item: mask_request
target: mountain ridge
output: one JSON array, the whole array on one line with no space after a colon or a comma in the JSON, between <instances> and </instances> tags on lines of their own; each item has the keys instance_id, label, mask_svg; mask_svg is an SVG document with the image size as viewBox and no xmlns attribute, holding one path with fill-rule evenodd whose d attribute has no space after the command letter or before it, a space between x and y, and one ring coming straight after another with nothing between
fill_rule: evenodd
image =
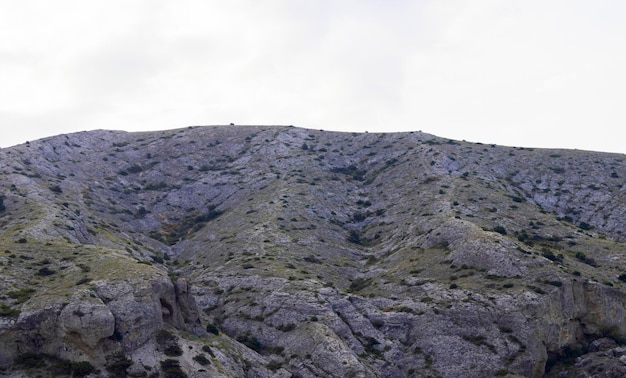
<instances>
[{"instance_id":1,"label":"mountain ridge","mask_svg":"<svg viewBox=\"0 0 626 378\"><path fill-rule=\"evenodd\" d=\"M3 210L0 214L3 289L5 321L0 333L26 347L2 346L0 365L7 369L20 368L19 358L30 352L49 366L52 356L77 363L85 360L104 374L123 357L130 361L124 374L166 374L164 347L157 342L159 332L168 331L187 347L176 361L181 372L211 376L551 376L568 364L574 367L570 376L592 368L619 369L626 333L622 275L624 271L625 162L622 154L549 149L514 148L456 141L418 132L396 133L343 133L278 126L218 126L135 133L100 130L52 137L1 150ZM102 324L94 334L87 333L73 311L91 316L89 323ZM600 339L615 357L605 362L592 345ZM41 344L35 343L36 327L49 323ZM127 307L144 309L140 320L123 310ZM582 356L593 362L578 366L574 358ZM202 356L211 362L204 365L193 359ZM206 347L214 354L190 352Z\"/></svg>"}]
</instances>

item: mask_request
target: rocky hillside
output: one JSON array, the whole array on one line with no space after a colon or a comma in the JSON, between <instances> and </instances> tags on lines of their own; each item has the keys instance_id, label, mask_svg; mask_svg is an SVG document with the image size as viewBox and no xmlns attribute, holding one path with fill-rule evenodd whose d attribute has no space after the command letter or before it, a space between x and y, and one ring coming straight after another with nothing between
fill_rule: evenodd
<instances>
[{"instance_id":1,"label":"rocky hillside","mask_svg":"<svg viewBox=\"0 0 626 378\"><path fill-rule=\"evenodd\" d=\"M227 127L199 127L144 133L96 131L57 136L0 150L0 373L11 377L44 376L143 377L547 377L626 376L626 160L624 155L577 151L516 148L453 141L422 133L352 134L283 127Z\"/></svg>"}]
</instances>

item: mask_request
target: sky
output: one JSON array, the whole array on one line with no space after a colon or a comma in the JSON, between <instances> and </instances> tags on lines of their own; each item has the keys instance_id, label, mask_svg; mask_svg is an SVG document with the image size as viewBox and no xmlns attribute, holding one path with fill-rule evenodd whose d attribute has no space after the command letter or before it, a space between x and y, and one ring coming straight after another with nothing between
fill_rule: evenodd
<instances>
[{"instance_id":1,"label":"sky","mask_svg":"<svg viewBox=\"0 0 626 378\"><path fill-rule=\"evenodd\" d=\"M290 125L323 130L370 132L421 131L452 139L513 146L566 148L626 153L626 51L624 47L626 2L617 0L181 0L0 0L0 148L52 135L94 129L138 131L170 129L196 125Z\"/></svg>"}]
</instances>

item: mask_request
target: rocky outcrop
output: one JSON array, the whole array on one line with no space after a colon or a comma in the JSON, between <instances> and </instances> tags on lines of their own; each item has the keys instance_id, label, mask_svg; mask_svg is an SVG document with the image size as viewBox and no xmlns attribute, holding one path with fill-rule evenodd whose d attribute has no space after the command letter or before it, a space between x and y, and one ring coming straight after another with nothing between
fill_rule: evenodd
<instances>
[{"instance_id":1,"label":"rocky outcrop","mask_svg":"<svg viewBox=\"0 0 626 378\"><path fill-rule=\"evenodd\" d=\"M15 323L15 330L3 333L3 337L5 348L0 359L6 369L16 356L29 353L49 355L72 361L86 360L96 365L104 366L112 355L121 353L130 354L150 341L158 331L164 328L172 328L190 332L203 337L206 333L201 326L198 309L189 291L189 285L183 278L172 282L166 275L143 282L97 281L93 283L93 289L72 298L69 302L55 303L39 308L36 297L32 299Z\"/></svg>"}]
</instances>

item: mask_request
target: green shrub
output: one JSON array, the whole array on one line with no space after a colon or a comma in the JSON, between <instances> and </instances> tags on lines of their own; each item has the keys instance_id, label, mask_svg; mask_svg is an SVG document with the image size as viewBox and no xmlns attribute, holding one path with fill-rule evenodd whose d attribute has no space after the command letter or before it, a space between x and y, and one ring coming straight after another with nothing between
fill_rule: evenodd
<instances>
[{"instance_id":1,"label":"green shrub","mask_svg":"<svg viewBox=\"0 0 626 378\"><path fill-rule=\"evenodd\" d=\"M81 279L76 282L77 287L79 285L81 285L87 283L89 283L91 280L91 278L85 277Z\"/></svg>"},{"instance_id":2,"label":"green shrub","mask_svg":"<svg viewBox=\"0 0 626 378\"><path fill-rule=\"evenodd\" d=\"M70 360L52 358L51 365L46 368L47 373L48 371L53 376L72 376L73 364ZM47 356L49 360L51 356ZM79 373L80 375L80 368Z\"/></svg>"},{"instance_id":3,"label":"green shrub","mask_svg":"<svg viewBox=\"0 0 626 378\"><path fill-rule=\"evenodd\" d=\"M5 304L0 304L0 316L11 317L17 318L19 315L21 311L18 309L14 309L9 306Z\"/></svg>"},{"instance_id":4,"label":"green shrub","mask_svg":"<svg viewBox=\"0 0 626 378\"><path fill-rule=\"evenodd\" d=\"M207 345L203 345L202 348L202 350L210 355L210 356L215 358L215 356L211 348Z\"/></svg>"},{"instance_id":5,"label":"green shrub","mask_svg":"<svg viewBox=\"0 0 626 378\"><path fill-rule=\"evenodd\" d=\"M219 335L219 330L216 325L212 324L213 323L208 323L206 327L206 331L215 335Z\"/></svg>"},{"instance_id":6,"label":"green shrub","mask_svg":"<svg viewBox=\"0 0 626 378\"><path fill-rule=\"evenodd\" d=\"M120 353L113 356L113 361L105 368L111 375L117 377L126 377L126 369L132 365L132 360L128 359L124 354Z\"/></svg>"},{"instance_id":7,"label":"green shrub","mask_svg":"<svg viewBox=\"0 0 626 378\"><path fill-rule=\"evenodd\" d=\"M156 341L159 346L167 356L178 356L182 355L183 351L178 343L178 339L175 335L170 332L163 329L156 333Z\"/></svg>"},{"instance_id":8,"label":"green shrub","mask_svg":"<svg viewBox=\"0 0 626 378\"><path fill-rule=\"evenodd\" d=\"M353 221L356 222L360 222L364 221L367 217L367 215L361 212L355 212L352 217Z\"/></svg>"},{"instance_id":9,"label":"green shrub","mask_svg":"<svg viewBox=\"0 0 626 378\"><path fill-rule=\"evenodd\" d=\"M371 242L371 240L367 238L361 236L360 232L353 230L349 232L349 234L346 241L348 241L355 244L363 246L369 246Z\"/></svg>"},{"instance_id":10,"label":"green shrub","mask_svg":"<svg viewBox=\"0 0 626 378\"><path fill-rule=\"evenodd\" d=\"M506 229L502 226L498 225L493 228L493 231L499 233L503 235L507 235L507 233Z\"/></svg>"},{"instance_id":11,"label":"green shrub","mask_svg":"<svg viewBox=\"0 0 626 378\"><path fill-rule=\"evenodd\" d=\"M257 338L246 333L237 337L236 340L251 349L257 352L258 354L263 349L262 345L258 339Z\"/></svg>"},{"instance_id":12,"label":"green shrub","mask_svg":"<svg viewBox=\"0 0 626 378\"><path fill-rule=\"evenodd\" d=\"M367 279L363 278L358 278L354 280L353 280L350 285L348 289L349 292L354 292L359 291L364 289L372 284L372 280L371 278Z\"/></svg>"},{"instance_id":13,"label":"green shrub","mask_svg":"<svg viewBox=\"0 0 626 378\"><path fill-rule=\"evenodd\" d=\"M73 375L73 377L84 377L93 373L96 372L96 368L90 363L87 361L80 361L78 362L72 362L71 364Z\"/></svg>"},{"instance_id":14,"label":"green shrub","mask_svg":"<svg viewBox=\"0 0 626 378\"><path fill-rule=\"evenodd\" d=\"M282 367L282 363L278 361L270 361L266 366L268 369L274 372L280 368Z\"/></svg>"},{"instance_id":15,"label":"green shrub","mask_svg":"<svg viewBox=\"0 0 626 378\"><path fill-rule=\"evenodd\" d=\"M596 267L598 266L595 260L592 258L587 257L583 252L576 252L575 256L578 260L587 264L591 266Z\"/></svg>"},{"instance_id":16,"label":"green shrub","mask_svg":"<svg viewBox=\"0 0 626 378\"><path fill-rule=\"evenodd\" d=\"M557 262L561 262L564 260L564 256L561 254L556 255L550 250L546 249L542 249L542 255L552 261Z\"/></svg>"},{"instance_id":17,"label":"green shrub","mask_svg":"<svg viewBox=\"0 0 626 378\"><path fill-rule=\"evenodd\" d=\"M26 288L22 289L8 292L7 294L9 298L16 299L17 304L20 304L25 302L29 299L30 299L33 293L35 293L35 289L29 288Z\"/></svg>"},{"instance_id":18,"label":"green shrub","mask_svg":"<svg viewBox=\"0 0 626 378\"><path fill-rule=\"evenodd\" d=\"M167 359L160 362L161 368L165 378L188 378L187 374L181 370L180 365L178 361L173 359Z\"/></svg>"},{"instance_id":19,"label":"green shrub","mask_svg":"<svg viewBox=\"0 0 626 378\"><path fill-rule=\"evenodd\" d=\"M205 366L210 364L210 360L206 358L207 357L203 354L200 354L193 357L193 360L197 362L201 365Z\"/></svg>"},{"instance_id":20,"label":"green shrub","mask_svg":"<svg viewBox=\"0 0 626 378\"><path fill-rule=\"evenodd\" d=\"M546 285L547 284L557 287L561 287L562 286L562 282L561 281L551 280L545 280L543 281Z\"/></svg>"},{"instance_id":21,"label":"green shrub","mask_svg":"<svg viewBox=\"0 0 626 378\"><path fill-rule=\"evenodd\" d=\"M180 356L184 353L183 352L181 348L178 344L172 344L165 347L164 352L165 355L173 357Z\"/></svg>"},{"instance_id":22,"label":"green shrub","mask_svg":"<svg viewBox=\"0 0 626 378\"><path fill-rule=\"evenodd\" d=\"M41 276L48 276L53 274L57 272L47 267L42 267L44 268L39 269L36 275Z\"/></svg>"},{"instance_id":23,"label":"green shrub","mask_svg":"<svg viewBox=\"0 0 626 378\"><path fill-rule=\"evenodd\" d=\"M292 323L288 323L290 324L282 325L278 326L277 329L283 332L289 332L295 329L296 327L296 325Z\"/></svg>"},{"instance_id":24,"label":"green shrub","mask_svg":"<svg viewBox=\"0 0 626 378\"><path fill-rule=\"evenodd\" d=\"M143 171L143 168L135 164L126 169L127 172L135 174L140 172Z\"/></svg>"},{"instance_id":25,"label":"green shrub","mask_svg":"<svg viewBox=\"0 0 626 378\"><path fill-rule=\"evenodd\" d=\"M46 365L43 355L31 352L27 352L17 356L14 360L14 364L19 367L28 369L33 368L38 368L45 367Z\"/></svg>"},{"instance_id":26,"label":"green shrub","mask_svg":"<svg viewBox=\"0 0 626 378\"><path fill-rule=\"evenodd\" d=\"M311 263L317 263L317 264L321 263L321 260L320 260L315 256L311 254L306 257L303 258L304 261Z\"/></svg>"}]
</instances>

